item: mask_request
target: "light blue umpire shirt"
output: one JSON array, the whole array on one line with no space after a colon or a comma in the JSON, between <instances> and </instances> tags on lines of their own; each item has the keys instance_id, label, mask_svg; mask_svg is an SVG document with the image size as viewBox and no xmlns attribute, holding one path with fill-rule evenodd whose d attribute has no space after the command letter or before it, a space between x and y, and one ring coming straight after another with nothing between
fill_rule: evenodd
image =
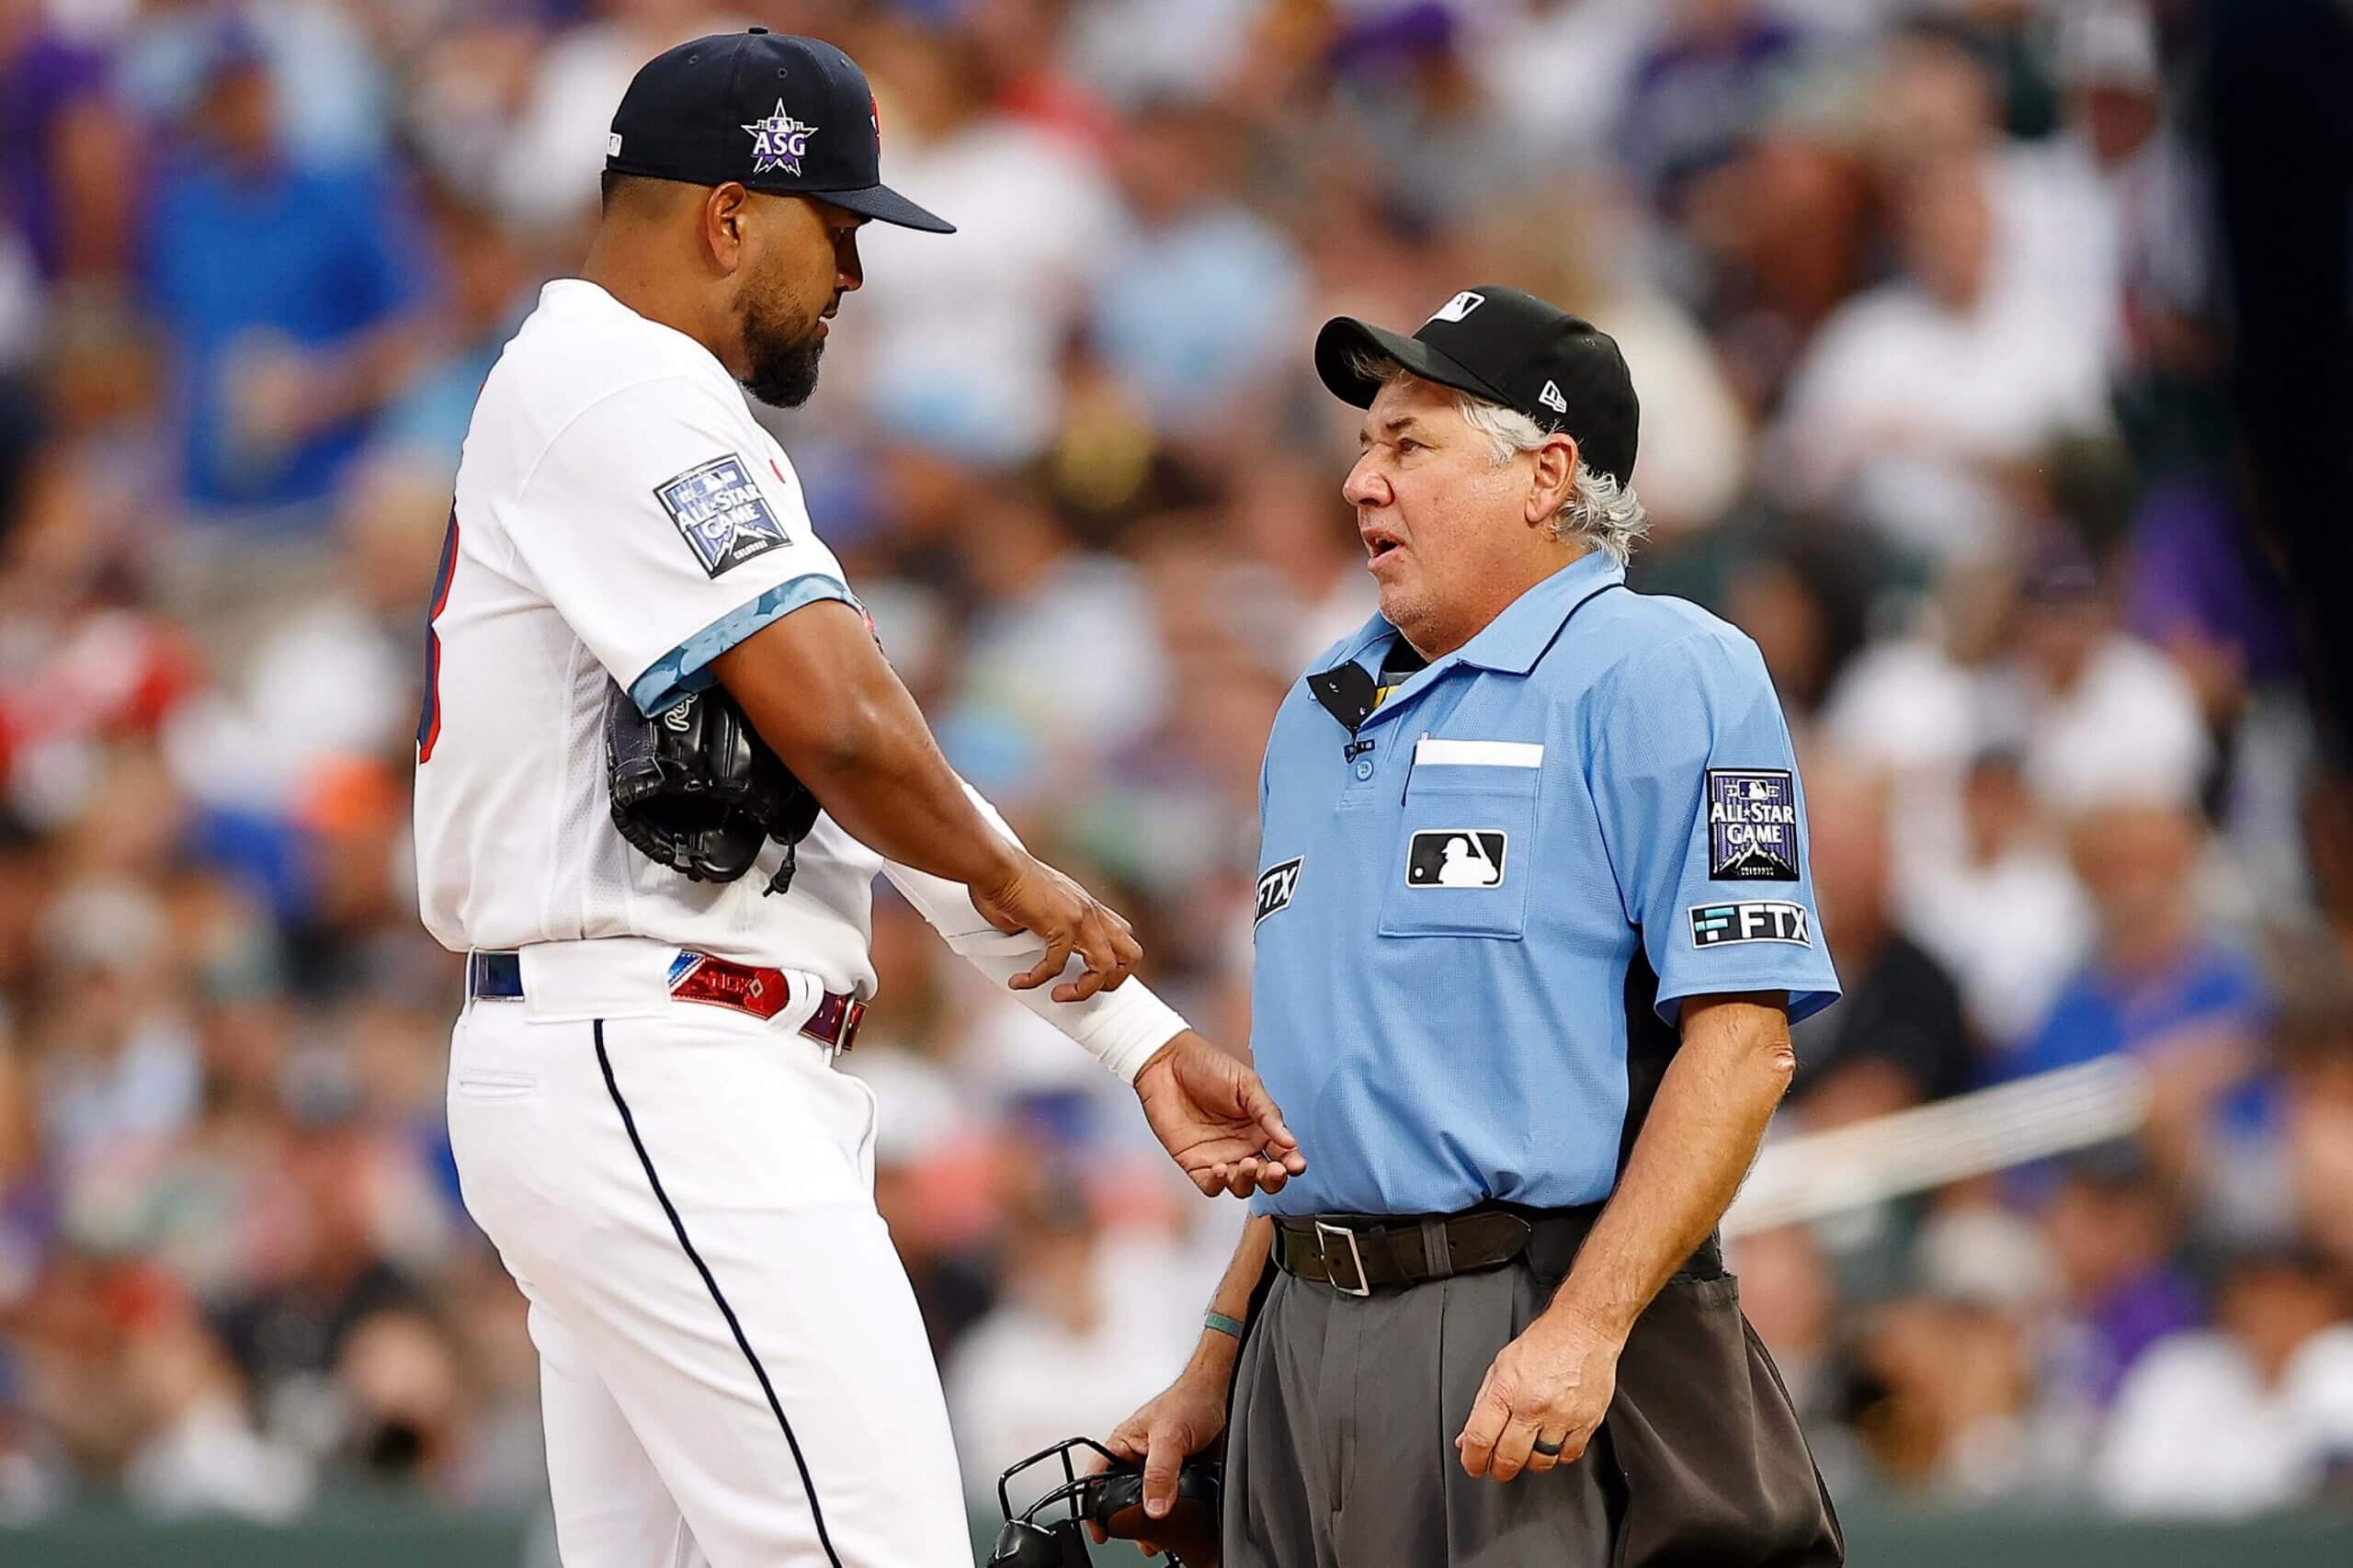
<instances>
[{"instance_id":1,"label":"light blue umpire shirt","mask_svg":"<svg viewBox=\"0 0 2353 1568\"><path fill-rule=\"evenodd\" d=\"M1396 630L1379 615L1324 656L1280 705L1263 767L1252 1035L1256 1067L1309 1156L1309 1170L1256 1208L1283 1215L1449 1213L1497 1199L1548 1209L1606 1199L1675 1045L1680 1000L1709 993L1787 992L1792 1020L1835 1001L1838 984L1816 920L1792 745L1759 651L1742 632L1686 601L1628 590L1621 564L1594 551L1533 586L1461 648L1375 695Z\"/></svg>"}]
</instances>

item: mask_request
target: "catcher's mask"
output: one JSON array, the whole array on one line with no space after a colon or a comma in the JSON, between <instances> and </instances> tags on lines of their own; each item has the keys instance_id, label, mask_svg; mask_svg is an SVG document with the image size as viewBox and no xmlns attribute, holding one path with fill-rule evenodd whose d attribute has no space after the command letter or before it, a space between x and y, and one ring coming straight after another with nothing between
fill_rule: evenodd
<instances>
[{"instance_id":1,"label":"catcher's mask","mask_svg":"<svg viewBox=\"0 0 2353 1568\"><path fill-rule=\"evenodd\" d=\"M1213 1520L1221 1494L1220 1465L1190 1460L1180 1470L1176 1507L1166 1520L1147 1522L1142 1508L1141 1469L1089 1438L1075 1437L1041 1450L1008 1468L1000 1477L997 1495L1006 1518L988 1562L992 1568L1090 1568L1083 1525L1092 1522L1114 1539L1131 1540L1176 1524L1180 1514L1205 1508ZM1016 1516L1007 1489L1014 1477L1040 1463L1059 1459L1065 1477ZM1081 1475L1073 1461L1074 1452L1083 1449L1103 1458L1108 1469ZM1172 1551L1164 1554L1173 1568L1185 1568Z\"/></svg>"}]
</instances>

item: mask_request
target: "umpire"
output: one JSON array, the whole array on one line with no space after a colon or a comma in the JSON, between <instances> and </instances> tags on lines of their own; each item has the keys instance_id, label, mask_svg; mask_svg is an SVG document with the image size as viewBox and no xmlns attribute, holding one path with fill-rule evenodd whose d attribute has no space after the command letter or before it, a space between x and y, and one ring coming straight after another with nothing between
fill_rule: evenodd
<instances>
[{"instance_id":1,"label":"umpire","mask_svg":"<svg viewBox=\"0 0 2353 1568\"><path fill-rule=\"evenodd\" d=\"M1346 489L1381 590L1381 613L1322 659L1280 706L1264 765L1252 1042L1258 1069L1316 1163L1258 1209L1183 1375L1111 1435L1114 1450L1146 1461L1148 1511L1171 1494L1177 1462L1226 1436L1224 1568L1331 1568L1331 1564L1810 1565L1842 1562L1841 1535L1777 1371L1744 1318L1714 1232L1795 1069L1788 1025L1835 1000L1837 984L1815 920L1792 747L1761 656L1747 637L1688 603L1626 589L1625 561L1646 519L1631 486L1639 411L1625 361L1608 335L1529 294L1485 285L1456 294L1410 338L1342 317L1324 326L1314 362L1334 394L1368 411Z\"/></svg>"}]
</instances>

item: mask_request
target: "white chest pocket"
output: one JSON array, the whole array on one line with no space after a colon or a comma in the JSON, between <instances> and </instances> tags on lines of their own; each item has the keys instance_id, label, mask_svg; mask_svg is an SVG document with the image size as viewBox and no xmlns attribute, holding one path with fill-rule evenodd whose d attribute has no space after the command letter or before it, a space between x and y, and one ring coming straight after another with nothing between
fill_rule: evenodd
<instances>
[{"instance_id":1,"label":"white chest pocket","mask_svg":"<svg viewBox=\"0 0 2353 1568\"><path fill-rule=\"evenodd\" d=\"M1424 738L1415 746L1378 929L1385 936L1461 936L1518 939L1524 935L1529 890L1534 875L1534 840L1544 748L1540 743Z\"/></svg>"}]
</instances>

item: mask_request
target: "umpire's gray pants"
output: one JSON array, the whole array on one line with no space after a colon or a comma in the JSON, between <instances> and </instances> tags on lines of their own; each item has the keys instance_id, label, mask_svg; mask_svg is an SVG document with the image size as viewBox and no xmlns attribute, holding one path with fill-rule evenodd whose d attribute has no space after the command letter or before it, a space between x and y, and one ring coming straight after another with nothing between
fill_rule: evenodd
<instances>
[{"instance_id":1,"label":"umpire's gray pants","mask_svg":"<svg viewBox=\"0 0 2353 1568\"><path fill-rule=\"evenodd\" d=\"M1525 1262L1354 1299L1322 1284L1278 1274L1238 1361L1227 1450L1222 1568L1816 1568L1843 1561L1838 1529L1777 1373L1739 1312L1734 1280L1677 1275L1643 1315L1625 1348L1610 1414L1579 1461L1503 1483L1466 1475L1453 1445L1495 1355L1540 1314L1558 1281L1540 1280Z\"/></svg>"}]
</instances>

